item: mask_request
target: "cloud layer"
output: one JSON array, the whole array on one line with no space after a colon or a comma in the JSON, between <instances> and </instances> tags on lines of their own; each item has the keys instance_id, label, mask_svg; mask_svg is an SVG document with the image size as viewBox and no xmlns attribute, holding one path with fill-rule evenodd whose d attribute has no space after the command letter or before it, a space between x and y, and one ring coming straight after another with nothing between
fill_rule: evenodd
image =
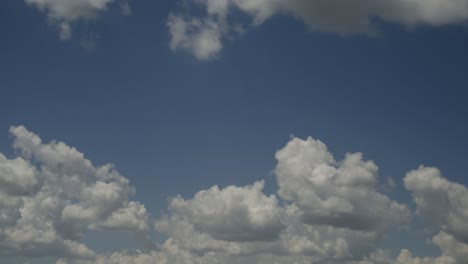
<instances>
[{"instance_id":1,"label":"cloud layer","mask_svg":"<svg viewBox=\"0 0 468 264\"><path fill-rule=\"evenodd\" d=\"M118 173L111 165L96 166L76 149L58 141L44 142L35 134L20 126L10 128L14 148L20 156L10 159L0 153L0 255L31 257L49 256L58 258L57 264L128 263L208 264L214 263L310 263L351 264L463 264L468 257L467 226L464 220L468 217L468 189L463 185L451 182L442 176L439 170L423 166L407 173L403 180L405 188L412 194L417 210L413 216L408 206L397 202L381 191L377 165L372 161L365 161L362 153L347 153L342 161L336 161L323 142L310 137L306 139L293 138L276 153L277 164L275 169L278 185L278 194L265 195L263 180L244 186L212 187L198 192L191 198L176 196L170 199L166 213L152 220L144 205L131 199L135 191L126 178ZM163 244L150 249L97 254L83 242L83 237L91 230L143 234L152 229L167 237ZM410 249L401 249L399 254L375 246L390 232L404 232L413 217L420 217L431 231L431 243L440 249L440 257L415 257Z\"/></svg>"},{"instance_id":2,"label":"cloud layer","mask_svg":"<svg viewBox=\"0 0 468 264\"><path fill-rule=\"evenodd\" d=\"M375 34L378 30L378 21L402 25L408 28L413 28L421 25L434 26L440 26L463 23L468 19L468 0L351 0L347 1L337 0L254 0L196 0L191 2L191 7L204 9L203 15L192 15L192 13L201 13L192 11L190 7L184 12L171 14L168 20L169 32L171 36L170 46L172 50L186 50L200 60L209 60L217 57L222 49L224 41L246 30L261 24L273 16L280 15L290 16L302 22L310 29L315 31L330 32L341 35L360 34ZM250 22L241 22L238 14L248 17Z\"/></svg>"}]
</instances>

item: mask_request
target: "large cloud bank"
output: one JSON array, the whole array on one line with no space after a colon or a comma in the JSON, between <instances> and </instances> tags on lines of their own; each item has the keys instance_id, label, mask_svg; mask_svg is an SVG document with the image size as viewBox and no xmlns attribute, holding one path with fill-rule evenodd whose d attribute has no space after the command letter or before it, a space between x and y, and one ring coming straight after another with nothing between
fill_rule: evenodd
<instances>
[{"instance_id":1,"label":"large cloud bank","mask_svg":"<svg viewBox=\"0 0 468 264\"><path fill-rule=\"evenodd\" d=\"M468 0L329 0L191 0L184 3L190 2L189 6L204 10L201 16L199 11L188 10L170 15L167 23L171 37L170 47L174 50L182 49L188 51L200 60L208 60L216 58L222 49L224 41L238 34L261 24L273 16L280 15L290 16L302 22L311 30L336 33L341 35L360 34L374 34L378 32L377 20L389 23L398 24L408 28L413 28L421 25L434 26L440 26L464 23L468 18ZM239 15L249 18L250 22L241 22L244 20L235 20Z\"/></svg>"},{"instance_id":2,"label":"large cloud bank","mask_svg":"<svg viewBox=\"0 0 468 264\"><path fill-rule=\"evenodd\" d=\"M337 161L322 142L310 137L306 139L293 138L276 153L277 164L275 169L278 185L277 193L268 195L263 190L265 182L259 181L247 186L212 187L198 192L191 198L176 196L170 199L166 213L153 220L142 204L131 199L135 191L126 178L118 173L111 165L96 166L76 149L58 141L46 143L23 126L10 128L14 148L19 156L11 159L0 153L0 256L38 257L43 256L55 257L58 264L88 264L99 263L124 264L165 263L169 264L260 263L400 264L463 264L468 256L468 190L465 186L451 182L442 176L439 170L422 166L404 176L404 187L412 194L417 210L413 214L407 205L397 202L381 191L377 165L373 161L365 160L362 153L347 153L342 161ZM144 233L153 229L167 237L164 243L152 249L97 254L83 242L83 237L91 230L114 232ZM375 246L390 232L405 232L414 217L421 217L432 232L431 243L440 249L440 257L414 256L410 249L380 249Z\"/></svg>"}]
</instances>

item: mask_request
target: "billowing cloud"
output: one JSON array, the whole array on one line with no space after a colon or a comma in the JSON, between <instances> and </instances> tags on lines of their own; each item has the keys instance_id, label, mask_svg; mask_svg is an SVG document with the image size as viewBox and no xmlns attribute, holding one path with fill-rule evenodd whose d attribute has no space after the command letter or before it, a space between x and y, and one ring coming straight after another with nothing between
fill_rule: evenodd
<instances>
[{"instance_id":1,"label":"billowing cloud","mask_svg":"<svg viewBox=\"0 0 468 264\"><path fill-rule=\"evenodd\" d=\"M309 224L328 225L355 230L371 231L384 230L390 227L409 222L410 216L409 210L406 206L391 200L385 195L377 191L378 175L378 168L373 161L363 161L361 153L348 153L342 162L336 162L322 142L309 137L306 141L296 138L292 139L285 147L277 152L276 157L278 161L276 169L280 196L286 200L295 202L299 209L304 221Z\"/></svg>"},{"instance_id":2,"label":"billowing cloud","mask_svg":"<svg viewBox=\"0 0 468 264\"><path fill-rule=\"evenodd\" d=\"M82 258L89 258L94 257L94 253L79 241L88 230L112 230L134 232L141 232L148 228L149 215L143 205L130 200L134 193L134 188L129 185L129 181L115 170L112 165L107 165L96 167L78 151L62 142L43 143L39 137L22 126L10 128L10 132L14 138L13 146L21 156L11 160L0 154L0 202L2 206L0 210L0 253L29 256L64 256Z\"/></svg>"},{"instance_id":3,"label":"billowing cloud","mask_svg":"<svg viewBox=\"0 0 468 264\"><path fill-rule=\"evenodd\" d=\"M412 194L417 207L418 213L436 229L440 229L456 237L460 240L466 243L468 242L468 222L465 220L468 219L468 189L463 185L451 182L442 176L439 169L422 166L416 170L409 172L404 179L405 186Z\"/></svg>"},{"instance_id":4,"label":"billowing cloud","mask_svg":"<svg viewBox=\"0 0 468 264\"><path fill-rule=\"evenodd\" d=\"M270 261L282 259L283 263L340 262L370 258L373 247L387 231L398 228L408 223L411 217L407 206L394 201L378 191L377 166L371 161L363 161L360 153L348 154L342 162L336 162L323 143L311 138L304 140L293 138L285 147L277 152L277 162L276 173L279 187L278 194L283 200L282 206L275 195L266 196L262 191L263 181L244 187L229 186L223 189L216 186L199 192L192 199L186 200L179 196L172 199L169 204L169 213L156 222L156 229L170 238L165 242L175 245L180 249L202 256L211 254L218 257L220 264L227 259L243 259L242 263L259 263L259 255Z\"/></svg>"},{"instance_id":5,"label":"billowing cloud","mask_svg":"<svg viewBox=\"0 0 468 264\"><path fill-rule=\"evenodd\" d=\"M35 7L45 14L47 15L48 21L58 29L60 34L60 39L67 40L72 37L72 24L81 21L90 21L96 19L100 12L106 11L111 3L119 1L117 0L74 0L72 1L68 0L23 0L29 5ZM131 15L131 9L127 1L120 1L122 12L125 15Z\"/></svg>"},{"instance_id":6,"label":"billowing cloud","mask_svg":"<svg viewBox=\"0 0 468 264\"><path fill-rule=\"evenodd\" d=\"M38 175L35 167L28 162L23 159L19 157L15 159L11 160L7 159L4 155L0 153L0 188L2 192L12 196L17 196L26 195L34 192L40 183Z\"/></svg>"},{"instance_id":7,"label":"billowing cloud","mask_svg":"<svg viewBox=\"0 0 468 264\"><path fill-rule=\"evenodd\" d=\"M374 34L379 30L376 21L399 24L409 28L413 28L420 25L439 26L462 23L468 19L468 0L380 0L351 0L347 1L337 0L249 0L199 0L192 1L193 5L201 6L206 12L201 16L184 15L180 14L170 16L169 23L172 49L184 49L192 53L199 59L209 59L216 58L221 50L223 40L230 38L239 26L234 14L240 12L252 21L239 27L244 29L259 25L271 17L277 15L288 15L302 22L311 30L337 33L341 35L359 34ZM196 26L192 26L193 30L174 30L173 21L178 21L188 26L197 21ZM206 34L213 28L221 28L215 38L210 34ZM206 54L200 58L199 54ZM195 43L205 43L200 45ZM208 49L207 47L217 47ZM201 21L210 21L201 23ZM181 39L185 41L176 41Z\"/></svg>"},{"instance_id":8,"label":"billowing cloud","mask_svg":"<svg viewBox=\"0 0 468 264\"><path fill-rule=\"evenodd\" d=\"M468 257L468 189L464 186L460 184L452 182L443 177L440 171L436 168L420 166L418 169L408 172L404 180L405 188L410 191L417 207L417 212L430 226L434 230L441 230L431 241L440 248L442 252L442 256L434 261L440 261L435 263L463 263Z\"/></svg>"},{"instance_id":9,"label":"billowing cloud","mask_svg":"<svg viewBox=\"0 0 468 264\"><path fill-rule=\"evenodd\" d=\"M76 149L58 141L44 143L39 136L20 126L10 128L14 148L19 156L11 159L0 153L0 256L7 255L32 257L49 256L58 258L57 264L144 264L148 263L169 264L269 264L273 263L366 264L463 264L468 257L466 219L468 190L465 186L449 181L435 168L421 167L408 173L404 179L404 186L412 195L417 208L417 217L421 217L433 231L431 243L440 249L440 257L415 256L410 249L401 249L400 254L376 247L382 237L403 227L412 219L408 206L397 202L379 190L378 166L372 161L365 161L362 153L349 153L340 161L336 161L324 143L310 137L306 139L293 138L276 153L277 164L275 170L278 186L278 193L268 195L263 191L264 180L245 186L214 187L198 191L191 199L177 195L169 200L168 210L154 221L155 230L166 237L164 242L144 249L118 252L96 253L84 243L82 239L90 230L128 232L149 239L145 234L151 227L149 214L141 203L131 200L135 192L128 179L118 173L112 165L96 166ZM403 229L398 232L409 232Z\"/></svg>"},{"instance_id":10,"label":"billowing cloud","mask_svg":"<svg viewBox=\"0 0 468 264\"><path fill-rule=\"evenodd\" d=\"M193 199L187 201L179 196L175 198L170 202L169 209L173 214L184 219L191 222L196 229L209 234L214 238L229 241L266 241L276 239L283 227L280 217L281 212L277 199L274 195L266 196L262 191L264 184L263 182L257 182L253 185L242 188L230 186L222 190L215 186L210 189L198 192Z\"/></svg>"}]
</instances>

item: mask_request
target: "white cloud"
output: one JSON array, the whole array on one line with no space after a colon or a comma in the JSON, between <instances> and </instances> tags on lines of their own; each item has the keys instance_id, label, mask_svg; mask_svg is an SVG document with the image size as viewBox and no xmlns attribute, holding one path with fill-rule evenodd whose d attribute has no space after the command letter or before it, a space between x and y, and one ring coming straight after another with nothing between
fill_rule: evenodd
<instances>
[{"instance_id":1,"label":"white cloud","mask_svg":"<svg viewBox=\"0 0 468 264\"><path fill-rule=\"evenodd\" d=\"M459 242L455 237L442 231L441 230L432 240L433 244L437 245L442 251L442 256L439 258L448 259L446 260L453 259L455 263L461 263L468 259L468 244Z\"/></svg>"},{"instance_id":2,"label":"white cloud","mask_svg":"<svg viewBox=\"0 0 468 264\"><path fill-rule=\"evenodd\" d=\"M78 151L62 142L43 143L39 137L23 127L11 127L10 131L14 138L13 146L22 156L12 160L7 159L0 153L0 180L2 184L0 190L1 203L0 218L0 252L7 254L30 256L61 256L83 258L94 258L94 253L79 241L88 230L112 230L134 232L147 230L149 217L143 205L129 200L135 191L127 179L119 174L111 165L96 167Z\"/></svg>"},{"instance_id":3,"label":"white cloud","mask_svg":"<svg viewBox=\"0 0 468 264\"><path fill-rule=\"evenodd\" d=\"M421 166L416 170L409 172L404 179L405 187L411 192L419 214L437 230L442 230L454 236L461 241L468 242L468 189L463 185L451 182L442 176L439 169Z\"/></svg>"},{"instance_id":4,"label":"white cloud","mask_svg":"<svg viewBox=\"0 0 468 264\"><path fill-rule=\"evenodd\" d=\"M222 32L221 25L213 20L186 19L180 16L171 15L167 23L171 37L170 46L172 50L182 49L191 52L198 60L207 60L214 59L222 48L221 38L222 36Z\"/></svg>"},{"instance_id":5,"label":"white cloud","mask_svg":"<svg viewBox=\"0 0 468 264\"><path fill-rule=\"evenodd\" d=\"M46 15L48 19L48 21L58 29L60 38L62 40L69 40L72 36L72 24L81 21L90 21L96 19L100 12L106 11L111 3L118 1L116 0L23 0L29 5L35 7ZM120 2L123 15L130 15L131 11L130 7L126 1Z\"/></svg>"},{"instance_id":6,"label":"white cloud","mask_svg":"<svg viewBox=\"0 0 468 264\"><path fill-rule=\"evenodd\" d=\"M389 228L409 222L410 217L409 209L404 205L391 200L385 195L377 191L378 175L377 177L378 168L373 161L363 161L361 153L348 153L343 161L337 163L328 151L326 146L320 141L309 137L306 141L294 137L283 149L276 153L277 162L276 171L279 188L278 192L281 197L296 204L300 210L304 221L309 224L328 225L354 230L373 231L380 232Z\"/></svg>"},{"instance_id":7,"label":"white cloud","mask_svg":"<svg viewBox=\"0 0 468 264\"><path fill-rule=\"evenodd\" d=\"M411 254L407 252L402 252L401 258L405 260L398 263L438 263L442 264L459 263L464 263L468 257L468 189L464 186L460 184L452 182L442 176L440 171L436 168L420 166L418 169L408 172L404 180L405 188L411 192L415 203L417 207L417 212L425 222L429 223L431 228L439 232L432 240L432 243L438 246L443 254L437 258L425 258L421 259L417 258L412 262L404 262L407 258L411 260Z\"/></svg>"},{"instance_id":8,"label":"white cloud","mask_svg":"<svg viewBox=\"0 0 468 264\"><path fill-rule=\"evenodd\" d=\"M408 173L404 179L404 185L412 194L420 216L435 230L431 243L441 249L438 257L415 257L409 249L403 249L395 259L390 252L377 248L377 243L389 232L408 223L411 217L407 206L394 201L379 191L378 166L372 161L365 161L361 153L346 154L342 161L336 161L323 142L309 137L305 140L294 138L276 153L277 165L275 171L278 182L278 194L264 194L264 181L259 181L247 186L212 187L198 192L190 200L177 196L170 200L167 213L155 221L155 229L167 238L161 245L151 246L144 250L113 252L98 254L81 241L88 230L130 232L147 239L150 217L143 205L131 199L135 192L128 179L119 174L112 165L96 166L76 149L58 141L44 143L39 136L20 126L9 129L14 138L13 146L20 157L9 159L0 153L0 255L11 255L35 257L50 256L59 258L56 264L144 264L148 263L169 264L245 264L298 263L353 264L462 264L468 257L466 214L468 207L468 191L465 186L448 181L434 168L421 167ZM223 8L219 7L215 12L222 12Z\"/></svg>"},{"instance_id":9,"label":"white cloud","mask_svg":"<svg viewBox=\"0 0 468 264\"><path fill-rule=\"evenodd\" d=\"M198 255L215 254L222 264L226 259L243 259L242 263L259 263L259 256L270 260L281 259L286 263L302 263L330 261L341 263L351 260L362 259L370 254L374 246L387 231L407 223L410 218L410 211L405 205L399 204L378 192L377 166L371 161L362 161L362 154L348 154L342 162L336 162L324 144L311 138L306 141L294 138L282 149L277 152L278 163L276 170L279 188L278 194L289 203L280 206L275 195L267 196L262 192L263 182L258 182L250 186L241 187L229 186L221 190L217 186L198 192L193 199L186 200L179 196L171 200L168 215L156 221L156 229L170 237L165 243L176 244L178 248Z\"/></svg>"},{"instance_id":10,"label":"white cloud","mask_svg":"<svg viewBox=\"0 0 468 264\"><path fill-rule=\"evenodd\" d=\"M352 0L346 1L336 0L205 0L191 1L196 5L203 7L206 11L204 15L190 16L186 20L180 15L170 15L169 23L176 17L186 21L207 21L223 29L216 38L203 38L207 46L216 46L216 49L212 49L209 58L217 57L222 48L224 39L229 38L237 24L231 21L237 20L232 14L239 11L251 18L251 24L243 25L243 28L259 25L274 15L288 15L304 23L311 30L337 33L341 35L347 35L360 33L365 34L373 34L378 31L375 20L398 24L411 28L421 25L438 26L463 23L468 19L468 0ZM196 55L199 51L193 42L202 37L195 33L186 33L182 31L175 31L170 28L170 33L173 40L177 34L186 40L182 43L171 41L171 49L182 48L191 52L199 59L207 59ZM206 29L214 27L201 24L196 31L202 32Z\"/></svg>"},{"instance_id":11,"label":"white cloud","mask_svg":"<svg viewBox=\"0 0 468 264\"><path fill-rule=\"evenodd\" d=\"M27 161L19 157L15 159L11 160L7 159L4 155L0 153L0 187L1 191L9 195L16 196L26 195L33 193L40 183L39 176L34 166Z\"/></svg>"},{"instance_id":12,"label":"white cloud","mask_svg":"<svg viewBox=\"0 0 468 264\"><path fill-rule=\"evenodd\" d=\"M283 228L280 218L281 211L278 205L278 200L274 195L266 196L262 191L264 185L263 182L257 182L250 186L242 188L231 186L221 190L216 186L206 190L198 192L192 200L185 200L179 196L175 198L170 202L169 209L173 214L190 222L198 230L209 234L216 239L228 241L266 241L276 239Z\"/></svg>"}]
</instances>

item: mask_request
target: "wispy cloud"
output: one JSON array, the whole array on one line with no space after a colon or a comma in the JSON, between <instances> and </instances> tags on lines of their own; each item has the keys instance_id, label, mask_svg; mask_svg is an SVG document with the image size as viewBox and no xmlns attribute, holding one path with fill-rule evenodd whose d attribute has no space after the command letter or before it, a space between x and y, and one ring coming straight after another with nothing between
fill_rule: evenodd
<instances>
[{"instance_id":1,"label":"wispy cloud","mask_svg":"<svg viewBox=\"0 0 468 264\"><path fill-rule=\"evenodd\" d=\"M23 0L29 5L36 8L47 16L48 22L57 29L61 40L68 40L72 38L73 34L73 24L81 22L89 22L98 18L101 13L107 11L109 7L112 3L120 3L122 14L127 15L131 15L131 8L127 1L111 0L75 0L71 1L67 0Z\"/></svg>"}]
</instances>

